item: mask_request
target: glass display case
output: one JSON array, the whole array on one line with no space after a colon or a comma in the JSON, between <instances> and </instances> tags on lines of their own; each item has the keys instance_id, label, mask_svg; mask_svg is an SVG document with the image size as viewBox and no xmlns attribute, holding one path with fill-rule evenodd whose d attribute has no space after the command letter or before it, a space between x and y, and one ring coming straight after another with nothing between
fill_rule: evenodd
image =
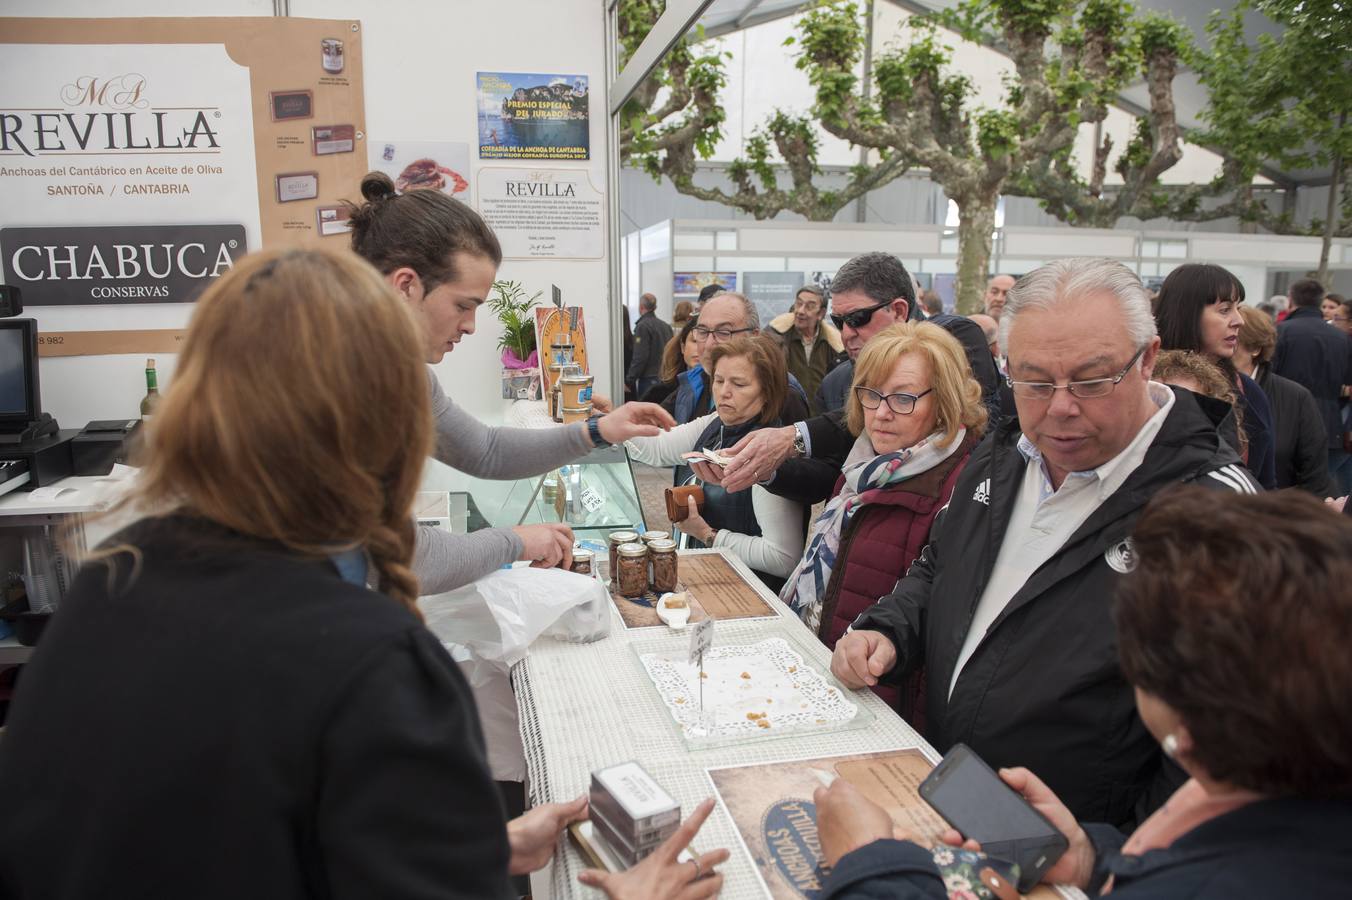
<instances>
[{"instance_id":1,"label":"glass display case","mask_svg":"<svg viewBox=\"0 0 1352 900\"><path fill-rule=\"evenodd\" d=\"M570 525L578 539L604 543L609 532L629 528L646 529L631 463L623 446L597 448L579 460L539 476L511 481L500 481L466 478L460 488L467 491L486 524L493 527L559 522Z\"/></svg>"}]
</instances>

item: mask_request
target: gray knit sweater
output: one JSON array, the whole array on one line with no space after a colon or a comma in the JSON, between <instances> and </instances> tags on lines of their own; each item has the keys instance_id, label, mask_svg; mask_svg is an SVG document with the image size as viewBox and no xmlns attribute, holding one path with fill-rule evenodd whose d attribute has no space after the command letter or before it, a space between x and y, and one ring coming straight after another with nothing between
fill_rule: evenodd
<instances>
[{"instance_id":1,"label":"gray knit sweater","mask_svg":"<svg viewBox=\"0 0 1352 900\"><path fill-rule=\"evenodd\" d=\"M457 406L444 392L433 371L428 370L437 442L435 458L464 473L478 478L513 479L537 476L587 454L593 447L585 423L555 428L536 429L487 426ZM423 595L444 592L468 584L521 557L523 541L509 528L491 528L460 536L438 528L419 526L413 566Z\"/></svg>"}]
</instances>

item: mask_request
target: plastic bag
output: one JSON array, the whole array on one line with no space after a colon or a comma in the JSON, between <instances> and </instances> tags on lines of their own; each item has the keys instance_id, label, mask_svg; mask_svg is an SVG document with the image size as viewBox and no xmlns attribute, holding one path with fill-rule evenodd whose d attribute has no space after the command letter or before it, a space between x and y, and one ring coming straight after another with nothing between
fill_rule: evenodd
<instances>
[{"instance_id":1,"label":"plastic bag","mask_svg":"<svg viewBox=\"0 0 1352 900\"><path fill-rule=\"evenodd\" d=\"M427 626L443 640L469 648L477 658L502 662L509 667L523 659L530 645L543 634L575 642L590 642L608 635L610 604L604 588L597 579L558 569L517 568L496 571L472 584L447 593L421 598L420 603Z\"/></svg>"},{"instance_id":2,"label":"plastic bag","mask_svg":"<svg viewBox=\"0 0 1352 900\"><path fill-rule=\"evenodd\" d=\"M531 643L544 634L571 641L588 641L602 638L609 632L611 604L604 588L596 579L557 569L519 568L498 571L478 581L450 592L420 598L419 604L427 626L445 645L471 685L488 750L488 761L495 780L524 781L526 773L516 704L510 681L510 668L525 657Z\"/></svg>"}]
</instances>

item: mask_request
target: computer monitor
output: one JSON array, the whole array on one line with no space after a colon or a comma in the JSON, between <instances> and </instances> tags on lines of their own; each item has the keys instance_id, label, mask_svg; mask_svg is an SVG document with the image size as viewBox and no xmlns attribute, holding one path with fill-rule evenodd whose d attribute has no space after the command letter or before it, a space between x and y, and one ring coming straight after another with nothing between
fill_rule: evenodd
<instances>
[{"instance_id":1,"label":"computer monitor","mask_svg":"<svg viewBox=\"0 0 1352 900\"><path fill-rule=\"evenodd\" d=\"M0 318L0 432L13 433L23 431L42 417L39 381L37 342L37 325L35 320L26 318Z\"/></svg>"}]
</instances>

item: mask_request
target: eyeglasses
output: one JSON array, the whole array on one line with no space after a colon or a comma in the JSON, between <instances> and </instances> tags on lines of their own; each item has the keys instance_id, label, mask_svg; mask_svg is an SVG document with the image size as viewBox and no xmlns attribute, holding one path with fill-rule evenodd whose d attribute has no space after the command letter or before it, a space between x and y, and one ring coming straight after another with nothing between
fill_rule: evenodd
<instances>
[{"instance_id":1,"label":"eyeglasses","mask_svg":"<svg viewBox=\"0 0 1352 900\"><path fill-rule=\"evenodd\" d=\"M1133 367L1143 354L1148 345L1143 345L1120 372L1116 376L1070 382L1063 384L1015 381L1007 377L1006 380L1016 397L1032 400L1051 401L1057 389L1065 389L1073 396L1083 399L1107 396Z\"/></svg>"},{"instance_id":2,"label":"eyeglasses","mask_svg":"<svg viewBox=\"0 0 1352 900\"><path fill-rule=\"evenodd\" d=\"M856 397L864 408L871 410L878 409L885 399L890 410L899 415L908 415L913 412L919 399L931 393L933 388L927 389L919 394L899 393L884 395L879 392L863 386L856 386L854 390Z\"/></svg>"},{"instance_id":3,"label":"eyeglasses","mask_svg":"<svg viewBox=\"0 0 1352 900\"><path fill-rule=\"evenodd\" d=\"M754 331L749 327L738 329L730 329L726 328L712 329L707 328L701 325L697 325L692 330L697 340L702 342L711 337L716 338L716 342L726 341L736 334Z\"/></svg>"},{"instance_id":4,"label":"eyeglasses","mask_svg":"<svg viewBox=\"0 0 1352 900\"><path fill-rule=\"evenodd\" d=\"M843 330L847 325L857 331L867 325L875 312L890 305L893 301L888 300L871 307L858 310L845 314L831 314L830 318L838 330Z\"/></svg>"}]
</instances>

